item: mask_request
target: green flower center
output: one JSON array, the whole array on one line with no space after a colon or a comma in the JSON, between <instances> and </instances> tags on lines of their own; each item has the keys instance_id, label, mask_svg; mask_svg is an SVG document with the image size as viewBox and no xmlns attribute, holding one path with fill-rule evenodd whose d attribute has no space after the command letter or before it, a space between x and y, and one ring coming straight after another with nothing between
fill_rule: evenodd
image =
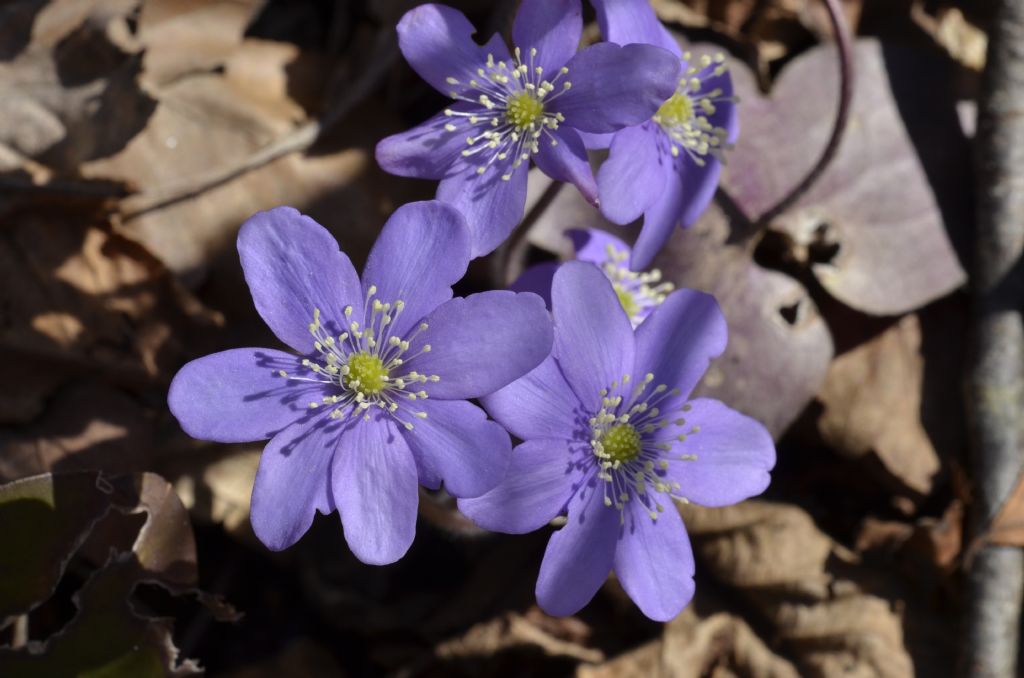
<instances>
[{"instance_id":1,"label":"green flower center","mask_svg":"<svg viewBox=\"0 0 1024 678\"><path fill-rule=\"evenodd\" d=\"M628 317L633 318L640 310L640 308L631 292L616 286L615 290L619 303L625 311Z\"/></svg>"},{"instance_id":2,"label":"green flower center","mask_svg":"<svg viewBox=\"0 0 1024 678\"><path fill-rule=\"evenodd\" d=\"M694 104L691 98L686 94L677 91L665 102L660 107L656 113L654 119L665 126L672 127L678 127L682 126L692 119L694 115Z\"/></svg>"},{"instance_id":3,"label":"green flower center","mask_svg":"<svg viewBox=\"0 0 1024 678\"><path fill-rule=\"evenodd\" d=\"M529 92L524 91L509 97L505 115L509 123L521 130L527 129L542 119L544 108L542 102Z\"/></svg>"},{"instance_id":4,"label":"green flower center","mask_svg":"<svg viewBox=\"0 0 1024 678\"><path fill-rule=\"evenodd\" d=\"M641 438L639 433L631 424L619 424L606 431L600 440L604 452L610 460L625 463L631 461L637 457L641 450Z\"/></svg>"},{"instance_id":5,"label":"green flower center","mask_svg":"<svg viewBox=\"0 0 1024 678\"><path fill-rule=\"evenodd\" d=\"M347 361L348 373L345 379L345 385L367 396L379 395L384 389L389 373L380 357L363 351L351 354Z\"/></svg>"}]
</instances>

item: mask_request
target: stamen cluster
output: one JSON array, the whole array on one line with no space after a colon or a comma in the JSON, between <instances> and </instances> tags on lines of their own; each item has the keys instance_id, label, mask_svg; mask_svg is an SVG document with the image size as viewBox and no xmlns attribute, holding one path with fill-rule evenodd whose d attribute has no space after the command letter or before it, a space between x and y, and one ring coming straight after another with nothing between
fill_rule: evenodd
<instances>
[{"instance_id":1,"label":"stamen cluster","mask_svg":"<svg viewBox=\"0 0 1024 678\"><path fill-rule=\"evenodd\" d=\"M503 60L495 61L493 54L488 54L486 65L476 70L476 77L465 83L452 76L445 80L451 86L463 86L462 91L452 90L448 93L453 99L483 107L470 112L445 109L446 117L468 121L471 133L466 139L467 147L461 154L465 158L477 158L479 162L476 172L482 176L490 166L511 159L511 165L506 165L501 178L506 181L510 180L512 173L539 151L542 137L546 135L553 146L558 143L550 131L557 130L564 117L561 113L548 111L544 108L572 86L568 79L555 86L569 71L563 66L550 81L544 78L543 68L535 63L537 48L530 48L528 64L522 62L520 48L516 47L512 64ZM460 127L451 121L444 126L447 132L455 133Z\"/></svg>"},{"instance_id":2,"label":"stamen cluster","mask_svg":"<svg viewBox=\"0 0 1024 678\"><path fill-rule=\"evenodd\" d=\"M707 155L711 155L722 161L722 150L727 146L728 132L725 128L713 125L708 119L718 111L717 104L736 101L735 97L725 95L721 87L704 91L705 81L712 77L720 77L727 71L726 58L722 52L713 56L703 55L692 65L692 53L684 52L683 59L688 65L677 86L676 92L660 107L652 119L658 124L668 137L669 149L673 157L678 157L683 150L698 166L704 167Z\"/></svg>"},{"instance_id":3,"label":"stamen cluster","mask_svg":"<svg viewBox=\"0 0 1024 678\"><path fill-rule=\"evenodd\" d=\"M398 400L403 398L413 401L427 398L429 394L415 386L439 381L439 376L422 374L414 370L401 374L405 361L431 351L431 344L423 344L415 354L407 355L417 336L428 328L428 323L422 322L404 338L391 335L391 325L406 307L404 301L384 302L374 298L377 288L371 284L367 291L364 309L369 311L369 320L364 315L362 324L352 318L353 306L345 306L344 313L346 330L335 337L326 330L322 322L320 309L314 309L313 320L307 327L315 340L314 347L321 359L304 359L301 364L315 374L316 378L293 376L282 370L279 375L288 379L332 384L340 389L340 393L323 397L321 401L307 404L310 409L325 407L331 408L330 417L338 420L361 415L368 420L370 408L376 407L392 416L408 430L413 430L413 424L400 418ZM418 410L412 415L425 420L427 413Z\"/></svg>"},{"instance_id":4,"label":"stamen cluster","mask_svg":"<svg viewBox=\"0 0 1024 678\"><path fill-rule=\"evenodd\" d=\"M656 306L660 305L675 288L672 282L662 281L662 273L659 269L637 272L630 270L628 261L630 254L628 250L619 249L610 243L606 247L606 259L601 264L601 268L612 284L620 303L629 317L633 326L638 326Z\"/></svg>"},{"instance_id":5,"label":"stamen cluster","mask_svg":"<svg viewBox=\"0 0 1024 678\"><path fill-rule=\"evenodd\" d=\"M687 499L677 493L680 488L679 483L665 481L664 475L672 461L696 461L696 455L688 454L669 456L673 445L664 439L655 440L651 434L671 426L682 429L687 421L677 414L691 410L689 403L662 411L666 400L680 397L679 389L669 389L664 383L649 389L655 375L649 373L637 384L631 387L631 376L627 374L600 392L601 408L588 421L590 429L590 447L599 467L597 477L603 481L604 505L619 510L622 525L628 501L639 501L653 521L665 508L654 495L663 494L685 503ZM677 433L674 437L679 443L700 430L694 425L689 431Z\"/></svg>"}]
</instances>

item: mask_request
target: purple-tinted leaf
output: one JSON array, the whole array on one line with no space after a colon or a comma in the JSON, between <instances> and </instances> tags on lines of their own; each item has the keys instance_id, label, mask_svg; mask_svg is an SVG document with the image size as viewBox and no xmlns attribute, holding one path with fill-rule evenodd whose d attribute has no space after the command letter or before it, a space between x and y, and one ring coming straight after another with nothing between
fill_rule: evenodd
<instances>
[{"instance_id":1,"label":"purple-tinted leaf","mask_svg":"<svg viewBox=\"0 0 1024 678\"><path fill-rule=\"evenodd\" d=\"M968 162L952 106L945 117L937 101L925 126L914 129L931 133L930 139L918 139L919 147L942 146L941 163L924 163L902 117L907 104L895 98L893 75L905 54L888 52L875 40L860 40L855 49L856 86L849 124L837 155L814 187L770 226L786 235L793 257L808 267L829 293L842 302L866 313L885 315L906 312L947 294L966 280L947 233L959 219L946 223L935 186L942 186L963 207L968 182L955 180ZM729 157L722 184L748 217L757 217L783 197L804 176L824 148L833 123L836 100L836 51L829 47L819 47L795 59L782 73L768 98L760 96L753 75L733 62L732 67L743 133ZM936 72L935 63L914 61L915 72ZM959 206L945 205L947 213ZM937 95L925 94L933 103ZM944 119L949 129L941 129Z\"/></svg>"}]
</instances>

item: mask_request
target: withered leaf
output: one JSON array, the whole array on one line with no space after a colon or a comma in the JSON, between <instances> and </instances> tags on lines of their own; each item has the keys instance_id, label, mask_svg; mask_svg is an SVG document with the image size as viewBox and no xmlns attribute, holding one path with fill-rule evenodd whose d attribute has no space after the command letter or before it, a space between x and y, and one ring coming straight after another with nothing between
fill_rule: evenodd
<instances>
[{"instance_id":1,"label":"withered leaf","mask_svg":"<svg viewBox=\"0 0 1024 678\"><path fill-rule=\"evenodd\" d=\"M809 515L797 506L759 501L750 501L720 510L685 505L681 509L700 561L714 577L740 590L771 624L780 643L804 676L850 675L901 678L913 675L912 663L904 643L902 621L889 600L873 593L868 585L848 576L856 571L856 558L819 530Z\"/></svg>"},{"instance_id":2,"label":"withered leaf","mask_svg":"<svg viewBox=\"0 0 1024 678\"><path fill-rule=\"evenodd\" d=\"M597 666L581 666L577 671L577 678L700 678L711 675L757 676L763 678L795 678L800 675L790 662L772 652L743 619L724 613L716 613L702 620L690 607L666 625L661 638Z\"/></svg>"},{"instance_id":3,"label":"withered leaf","mask_svg":"<svg viewBox=\"0 0 1024 678\"><path fill-rule=\"evenodd\" d=\"M205 310L150 253L133 241L112 232L102 211L56 202L29 201L1 206L4 226L0 231L0 347L7 355L5 373L17 376L16 363L36 366L28 387L17 392L22 402L0 414L3 422L23 422L41 412L39 404L56 385L100 371L109 383L136 385L162 379L188 355L209 343L219 317Z\"/></svg>"},{"instance_id":4,"label":"withered leaf","mask_svg":"<svg viewBox=\"0 0 1024 678\"><path fill-rule=\"evenodd\" d=\"M33 641L23 648L0 648L0 669L4 676L77 674L87 670L120 672L119 675L195 675L199 667L188 661L179 664L171 636L171 620L153 620L137 613L130 600L137 585L143 582L157 583L175 593L190 592L197 583L196 550L188 514L167 482L152 473L108 477L100 472L38 475L0 486L0 522L4 543L17 545L0 556L0 570L3 574L2 616L28 612L54 592L70 559L77 554L91 559L98 567L76 596L77 614L62 630L40 642ZM126 522L114 520L115 516L145 515L141 528L127 528ZM214 614L231 614L227 608L215 604ZM37 562L38 567L25 567L25 558Z\"/></svg>"},{"instance_id":5,"label":"withered leaf","mask_svg":"<svg viewBox=\"0 0 1024 678\"><path fill-rule=\"evenodd\" d=\"M837 357L832 363L819 396L823 411L817 422L818 430L829 447L849 456L858 457L873 451L890 472L911 490L921 495L927 495L940 468L939 457L921 421L921 407L924 367L921 351L921 327L917 315L907 315L876 337Z\"/></svg>"},{"instance_id":6,"label":"withered leaf","mask_svg":"<svg viewBox=\"0 0 1024 678\"><path fill-rule=\"evenodd\" d=\"M963 216L969 182L963 174L967 156L952 159L949 155L966 153L951 102L945 111L932 95L918 105L920 117L905 124L895 95L890 61L900 58L875 40L858 40L855 51L856 87L848 126L837 155L815 185L770 226L788 238L792 258L807 266L829 293L847 305L870 314L887 315L910 311L946 294L963 284L966 278L947 233L959 226L958 216ZM831 131L837 98L837 54L833 46L810 49L785 67L768 98L759 94L753 76L743 66L733 66L734 81L739 97L741 134L723 175L723 185L749 218L759 217L803 178L823 149ZM946 155L938 162L925 164L921 154L932 153L927 145L940 145ZM913 61L921 72L935 74L935 63Z\"/></svg>"},{"instance_id":7,"label":"withered leaf","mask_svg":"<svg viewBox=\"0 0 1024 678\"><path fill-rule=\"evenodd\" d=\"M987 529L979 540L994 544L1013 546L1024 546L1024 474L1018 480L1013 490Z\"/></svg>"},{"instance_id":8,"label":"withered leaf","mask_svg":"<svg viewBox=\"0 0 1024 678\"><path fill-rule=\"evenodd\" d=\"M39 161L57 173L67 175L75 174L81 162L110 155L119 151L143 126L156 105L138 83L141 60L127 19L138 3L123 0L104 4L74 0L57 0L46 5L35 15L29 44L11 61L0 61L0 144L13 150L18 155ZM0 32L0 53L11 50L11 41L19 38ZM6 163L0 171L15 168Z\"/></svg>"}]
</instances>

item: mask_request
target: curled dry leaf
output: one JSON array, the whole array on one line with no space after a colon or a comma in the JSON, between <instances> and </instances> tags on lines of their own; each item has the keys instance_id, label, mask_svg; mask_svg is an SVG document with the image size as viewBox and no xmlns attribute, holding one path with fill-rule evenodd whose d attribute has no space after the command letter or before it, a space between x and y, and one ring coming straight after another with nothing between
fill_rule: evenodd
<instances>
[{"instance_id":1,"label":"curled dry leaf","mask_svg":"<svg viewBox=\"0 0 1024 678\"><path fill-rule=\"evenodd\" d=\"M1012 546L1024 546L1024 475L1018 479L1012 492L988 527L976 540L977 544L988 543Z\"/></svg>"},{"instance_id":2,"label":"curled dry leaf","mask_svg":"<svg viewBox=\"0 0 1024 678\"><path fill-rule=\"evenodd\" d=\"M870 314L889 315L911 311L952 291L966 280L948 234L965 222L968 204L967 148L960 134L952 101L945 102L942 64L919 59L871 40L859 40L855 49L856 84L849 123L836 157L814 186L769 226L785 237L791 258L808 268L831 295L853 308ZM723 186L751 219L765 212L802 179L824 147L832 127L836 102L836 53L833 47L816 47L797 58L784 69L769 97L760 96L753 77L744 67L733 67L735 88L743 103L739 106L741 134L723 176ZM894 94L898 75L912 71L939 81L923 101L907 102ZM927 161L937 146L946 154L939 163Z\"/></svg>"},{"instance_id":3,"label":"curled dry leaf","mask_svg":"<svg viewBox=\"0 0 1024 678\"><path fill-rule=\"evenodd\" d=\"M138 584L155 583L175 593L193 592L197 581L196 550L188 515L171 488L161 477L149 473L111 477L97 472L33 476L0 486L0 523L5 544L0 560L3 585L0 615L9 621L12 614L28 614L31 626L31 611L53 594L73 557L83 557L96 568L73 599L78 610L70 622L50 637L32 641L24 648L0 648L0 670L5 676L62 675L108 671L122 675L195 675L199 668L190 661L179 662L171 636L171 620L156 620L139 614L131 599ZM211 601L215 615L231 617L231 609ZM141 527L124 522L125 516L146 515Z\"/></svg>"},{"instance_id":4,"label":"curled dry leaf","mask_svg":"<svg viewBox=\"0 0 1024 678\"><path fill-rule=\"evenodd\" d=\"M753 260L754 237L742 216L728 213L717 203L712 204L694 227L677 229L654 263L677 288L695 288L715 295L729 324L729 341L725 354L712 363L697 393L716 398L764 423L777 438L810 401L824 378L834 348L828 330L806 289L798 281L782 273L763 268ZM571 243L564 233L569 228L603 228L630 240L637 234L633 227L618 227L602 219L574 190L561 190L535 223L529 235L530 242L544 250L571 257ZM531 196L540 195L544 182L531 175Z\"/></svg>"},{"instance_id":5,"label":"curled dry leaf","mask_svg":"<svg viewBox=\"0 0 1024 678\"><path fill-rule=\"evenodd\" d=\"M858 457L874 452L889 472L912 492L923 496L930 493L933 479L941 467L939 456L921 421L922 391L925 364L921 355L921 325L916 315L907 315L874 338L837 357L832 363L818 398L824 408L817 422L818 431L829 447L849 456Z\"/></svg>"},{"instance_id":6,"label":"curled dry leaf","mask_svg":"<svg viewBox=\"0 0 1024 678\"><path fill-rule=\"evenodd\" d=\"M721 509L688 506L680 507L700 560L715 578L738 589L770 623L783 651L795 660L802 676L876 676L898 678L913 675L912 663L904 644L902 620L893 610L893 602L872 593L859 582L839 573L854 570L855 557L822 533L806 512L792 505L755 501Z\"/></svg>"},{"instance_id":7,"label":"curled dry leaf","mask_svg":"<svg viewBox=\"0 0 1024 678\"><path fill-rule=\"evenodd\" d=\"M760 678L797 678L800 674L789 661L774 654L743 619L724 613L717 613L703 619L699 618L691 607L666 625L661 638L597 666L581 666L576 673L577 678L700 678L711 675L729 675L756 676Z\"/></svg>"},{"instance_id":8,"label":"curled dry leaf","mask_svg":"<svg viewBox=\"0 0 1024 678\"><path fill-rule=\"evenodd\" d=\"M106 3L58 0L39 8L25 1L4 12L15 12L20 4L27 13L13 18L31 26L31 39L23 46L24 35L0 30L0 54L22 51L9 61L0 63L0 148L7 147L13 154L4 154L8 161L0 165L0 171L18 168L10 161L20 157L38 161L57 174L75 174L80 163L116 153L145 125L156 103L138 85L141 57L130 27L130 16L138 6L138 0L120 0Z\"/></svg>"},{"instance_id":9,"label":"curled dry leaf","mask_svg":"<svg viewBox=\"0 0 1024 678\"><path fill-rule=\"evenodd\" d=\"M102 204L91 203L31 200L3 205L0 235L0 291L0 349L6 356L0 374L25 374L25 365L35 366L24 392L19 390L17 406L0 410L0 422L24 422L40 413L42 401L56 385L84 376L101 374L106 382L132 386L162 381L190 354L208 345L220 318L206 310L176 282L163 265L138 244L109 230Z\"/></svg>"},{"instance_id":10,"label":"curled dry leaf","mask_svg":"<svg viewBox=\"0 0 1024 678\"><path fill-rule=\"evenodd\" d=\"M313 117L330 115L338 87L346 94L372 61L384 59L364 34L351 38L357 41L337 63L292 44L243 36L246 26L264 3L220 0L215 2L155 3L140 15L139 40L147 48L142 79L159 103L147 126L117 155L82 166L82 174L93 178L130 179L140 190L120 205L124 230L144 244L176 273L189 275L194 284L215 256L231 248L239 225L256 211L284 204L297 205L346 237L346 252L367 251L377 229L394 207L409 198L373 162L373 141L398 130L398 121L374 102L354 101L345 121L311 146L316 136ZM260 159L279 146L291 147L292 153L270 153L271 162ZM196 24L208 27L192 36ZM344 3L336 11L351 11Z\"/></svg>"}]
</instances>

